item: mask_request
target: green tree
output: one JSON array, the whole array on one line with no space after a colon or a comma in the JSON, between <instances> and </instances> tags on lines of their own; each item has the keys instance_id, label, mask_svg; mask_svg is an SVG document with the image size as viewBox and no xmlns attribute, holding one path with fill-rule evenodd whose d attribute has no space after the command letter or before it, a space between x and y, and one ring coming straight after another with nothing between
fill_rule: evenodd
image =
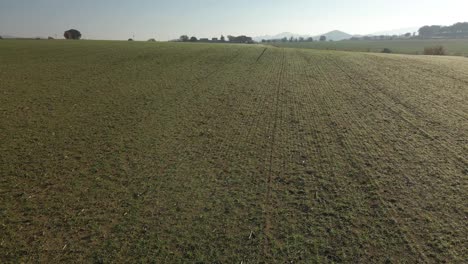
<instances>
[{"instance_id":1,"label":"green tree","mask_svg":"<svg viewBox=\"0 0 468 264\"><path fill-rule=\"evenodd\" d=\"M422 38L431 38L439 35L441 31L442 27L440 26L425 26L419 29L419 36Z\"/></svg>"},{"instance_id":2,"label":"green tree","mask_svg":"<svg viewBox=\"0 0 468 264\"><path fill-rule=\"evenodd\" d=\"M64 32L64 36L66 39L70 39L77 40L81 39L82 35L81 34L78 30L72 29L69 30Z\"/></svg>"},{"instance_id":3,"label":"green tree","mask_svg":"<svg viewBox=\"0 0 468 264\"><path fill-rule=\"evenodd\" d=\"M185 42L189 41L189 37L187 35L184 35L180 36L179 40L183 42Z\"/></svg>"},{"instance_id":4,"label":"green tree","mask_svg":"<svg viewBox=\"0 0 468 264\"><path fill-rule=\"evenodd\" d=\"M250 37L243 35L239 36L228 36L230 42L239 43L253 43L253 39Z\"/></svg>"}]
</instances>

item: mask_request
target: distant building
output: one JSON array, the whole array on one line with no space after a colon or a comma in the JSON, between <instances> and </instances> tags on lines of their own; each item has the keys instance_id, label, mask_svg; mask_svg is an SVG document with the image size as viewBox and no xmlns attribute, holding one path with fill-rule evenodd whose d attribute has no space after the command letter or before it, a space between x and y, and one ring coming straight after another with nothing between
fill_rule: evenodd
<instances>
[{"instance_id":1,"label":"distant building","mask_svg":"<svg viewBox=\"0 0 468 264\"><path fill-rule=\"evenodd\" d=\"M209 42L209 39L207 38L200 38L199 41L202 42Z\"/></svg>"}]
</instances>

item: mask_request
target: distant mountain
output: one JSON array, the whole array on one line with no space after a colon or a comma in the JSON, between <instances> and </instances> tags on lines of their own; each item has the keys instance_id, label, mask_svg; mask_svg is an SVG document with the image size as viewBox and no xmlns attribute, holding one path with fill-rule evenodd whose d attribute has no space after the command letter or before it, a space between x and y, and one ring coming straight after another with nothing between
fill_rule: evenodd
<instances>
[{"instance_id":1,"label":"distant mountain","mask_svg":"<svg viewBox=\"0 0 468 264\"><path fill-rule=\"evenodd\" d=\"M354 36L347 33L337 30L335 30L321 35L319 36L317 36L313 39L317 39L321 36L326 36L327 38L327 40L339 41L342 40L349 39Z\"/></svg>"},{"instance_id":2,"label":"distant mountain","mask_svg":"<svg viewBox=\"0 0 468 264\"><path fill-rule=\"evenodd\" d=\"M335 30L324 34L313 36L315 35L305 35L297 34L289 32L285 32L275 35L271 35L259 36L254 38L255 41L260 41L263 39L267 40L276 39L281 39L285 37L289 39L289 38L293 37L294 38L298 38L300 37L307 38L311 37L315 39L313 40L317 40L322 36L326 36L328 40L332 40L337 41L351 38L353 35L337 30Z\"/></svg>"},{"instance_id":3,"label":"distant mountain","mask_svg":"<svg viewBox=\"0 0 468 264\"><path fill-rule=\"evenodd\" d=\"M18 37L7 35L2 35L0 34L1 37L5 39L10 38L16 38Z\"/></svg>"},{"instance_id":4,"label":"distant mountain","mask_svg":"<svg viewBox=\"0 0 468 264\"><path fill-rule=\"evenodd\" d=\"M387 35L402 35L408 33L418 32L419 28L420 27L410 27L406 28L403 28L390 30L375 32L371 34L368 34L368 36L372 36Z\"/></svg>"},{"instance_id":5,"label":"distant mountain","mask_svg":"<svg viewBox=\"0 0 468 264\"><path fill-rule=\"evenodd\" d=\"M295 33L288 32L285 32L274 35L267 35L255 37L253 39L256 41L260 41L263 39L268 40L277 39L281 39L285 37L289 39L290 37L297 38L301 37L305 37L305 35L293 34Z\"/></svg>"}]
</instances>

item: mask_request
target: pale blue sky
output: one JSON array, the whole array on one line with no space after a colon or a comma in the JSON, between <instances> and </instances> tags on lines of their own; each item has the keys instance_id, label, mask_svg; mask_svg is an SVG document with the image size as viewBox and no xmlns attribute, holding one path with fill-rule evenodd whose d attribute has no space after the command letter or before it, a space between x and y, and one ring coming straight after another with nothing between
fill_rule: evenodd
<instances>
[{"instance_id":1,"label":"pale blue sky","mask_svg":"<svg viewBox=\"0 0 468 264\"><path fill-rule=\"evenodd\" d=\"M232 34L233 35L246 34L252 36L281 33L286 31L302 34L319 34L337 29L353 34L366 34L384 30L422 26L428 24L441 24L446 25L468 20L468 0L312 0L173 0L169 1L147 0L0 0L0 35L30 36L62 36L64 31L71 28L79 29L85 38L98 39L126 39L135 34L136 39L144 40L154 37L160 40L174 39L183 34L207 37Z\"/></svg>"}]
</instances>

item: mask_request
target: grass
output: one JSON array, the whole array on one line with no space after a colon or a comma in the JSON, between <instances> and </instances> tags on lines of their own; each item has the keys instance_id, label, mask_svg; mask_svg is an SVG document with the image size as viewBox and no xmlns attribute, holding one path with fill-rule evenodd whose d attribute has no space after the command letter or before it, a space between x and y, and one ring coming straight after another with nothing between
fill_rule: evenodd
<instances>
[{"instance_id":1,"label":"grass","mask_svg":"<svg viewBox=\"0 0 468 264\"><path fill-rule=\"evenodd\" d=\"M382 41L378 40L374 41L353 41L349 40L330 42L320 42L288 43L275 43L272 45L279 47L326 50L354 51L363 52L374 52L381 53L385 48L389 49L394 53L417 55L421 55L424 54L424 49L428 47L443 46L447 51L448 55L461 56L468 56L468 39L431 40L418 40L413 39L409 40L388 40Z\"/></svg>"},{"instance_id":2,"label":"grass","mask_svg":"<svg viewBox=\"0 0 468 264\"><path fill-rule=\"evenodd\" d=\"M466 195L468 94L468 61L464 58L353 53L254 46L171 43L75 41L0 41L0 48L0 173L0 262L91 262L102 263L125 262L185 263L361 262L365 263L436 262L460 263L467 259Z\"/></svg>"}]
</instances>

